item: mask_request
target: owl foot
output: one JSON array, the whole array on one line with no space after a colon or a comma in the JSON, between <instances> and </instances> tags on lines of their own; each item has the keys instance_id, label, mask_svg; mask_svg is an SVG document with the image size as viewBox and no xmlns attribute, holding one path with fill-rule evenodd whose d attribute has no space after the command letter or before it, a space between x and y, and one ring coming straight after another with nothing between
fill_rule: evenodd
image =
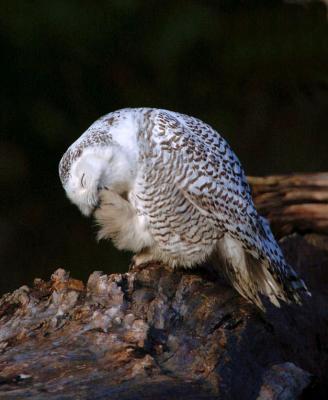
<instances>
[{"instance_id":1,"label":"owl foot","mask_svg":"<svg viewBox=\"0 0 328 400\"><path fill-rule=\"evenodd\" d=\"M129 268L129 272L139 272L145 268L151 263L154 263L155 261L150 253L144 251L133 256Z\"/></svg>"}]
</instances>

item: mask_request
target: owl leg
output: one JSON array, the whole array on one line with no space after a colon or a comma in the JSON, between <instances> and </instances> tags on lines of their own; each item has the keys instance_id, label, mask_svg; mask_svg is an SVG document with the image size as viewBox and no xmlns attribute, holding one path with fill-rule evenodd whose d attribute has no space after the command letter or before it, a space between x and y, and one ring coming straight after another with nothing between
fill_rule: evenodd
<instances>
[{"instance_id":1,"label":"owl leg","mask_svg":"<svg viewBox=\"0 0 328 400\"><path fill-rule=\"evenodd\" d=\"M98 209L95 211L94 216L100 228L98 232L98 239L111 239L115 246L121 250L129 250L137 253L138 252L152 245L152 239L142 218L138 215L131 203L119 194L111 190L104 190L100 196L100 203Z\"/></svg>"},{"instance_id":2,"label":"owl leg","mask_svg":"<svg viewBox=\"0 0 328 400\"><path fill-rule=\"evenodd\" d=\"M98 232L98 239L110 238L119 249L123 249L127 248L131 232L131 222L136 214L129 203L116 192L109 190L104 190L100 196L100 203L98 209L95 211L94 216L100 228Z\"/></svg>"}]
</instances>

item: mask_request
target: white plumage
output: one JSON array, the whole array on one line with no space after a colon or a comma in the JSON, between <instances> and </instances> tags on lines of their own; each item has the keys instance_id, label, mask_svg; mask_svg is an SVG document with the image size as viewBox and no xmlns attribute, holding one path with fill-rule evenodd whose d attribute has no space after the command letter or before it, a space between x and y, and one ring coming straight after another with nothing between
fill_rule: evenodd
<instances>
[{"instance_id":1,"label":"white plumage","mask_svg":"<svg viewBox=\"0 0 328 400\"><path fill-rule=\"evenodd\" d=\"M196 118L165 110L145 108L120 110L108 114L98 120L66 151L59 165L60 178L70 200L78 206L85 215L94 215L100 226L98 238L110 238L118 248L131 250L139 254L139 262L154 260L162 261L172 266L193 267L209 260L224 272L234 286L242 295L263 308L259 293L267 295L274 304L279 305L279 300L300 302L299 290L307 291L305 286L285 260L267 222L257 214L244 173L239 161L226 142L213 128Z\"/></svg>"}]
</instances>

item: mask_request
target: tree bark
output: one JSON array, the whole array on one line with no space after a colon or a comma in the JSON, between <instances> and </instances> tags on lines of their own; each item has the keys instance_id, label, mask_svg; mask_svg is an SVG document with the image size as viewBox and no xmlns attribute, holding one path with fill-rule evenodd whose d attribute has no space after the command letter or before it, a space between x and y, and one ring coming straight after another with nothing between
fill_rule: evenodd
<instances>
[{"instance_id":1,"label":"tree bark","mask_svg":"<svg viewBox=\"0 0 328 400\"><path fill-rule=\"evenodd\" d=\"M248 180L252 187L254 201L259 212L261 214L269 219L273 230L277 236L281 237L296 232L302 233L313 232L328 234L328 173L318 173L316 174L294 174L282 176L254 177L248 177Z\"/></svg>"},{"instance_id":2,"label":"tree bark","mask_svg":"<svg viewBox=\"0 0 328 400\"><path fill-rule=\"evenodd\" d=\"M190 271L180 269L172 270L164 265L153 263L141 269L122 274L107 275L97 272L92 273L86 285L70 276L64 269L57 270L48 282L36 279L33 288L24 286L0 298L0 399L144 399L248 399L253 400L313 398L318 399L325 395L328 370L328 329L327 292L328 244L326 214L322 211L327 204L328 192L328 173L280 177L250 178L256 205L272 222L275 230L280 236L293 233L281 240L281 245L288 260L305 280L313 295L305 299L303 306L285 305L278 309L268 304L265 314L242 298L222 280L204 268Z\"/></svg>"}]
</instances>

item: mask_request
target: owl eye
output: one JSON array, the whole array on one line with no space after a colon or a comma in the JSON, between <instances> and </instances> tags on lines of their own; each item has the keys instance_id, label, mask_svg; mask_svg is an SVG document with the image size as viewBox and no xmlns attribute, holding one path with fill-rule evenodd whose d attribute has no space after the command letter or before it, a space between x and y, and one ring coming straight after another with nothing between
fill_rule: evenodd
<instances>
[{"instance_id":1,"label":"owl eye","mask_svg":"<svg viewBox=\"0 0 328 400\"><path fill-rule=\"evenodd\" d=\"M84 172L81 178L81 181L80 181L82 188L85 188L85 174Z\"/></svg>"}]
</instances>

